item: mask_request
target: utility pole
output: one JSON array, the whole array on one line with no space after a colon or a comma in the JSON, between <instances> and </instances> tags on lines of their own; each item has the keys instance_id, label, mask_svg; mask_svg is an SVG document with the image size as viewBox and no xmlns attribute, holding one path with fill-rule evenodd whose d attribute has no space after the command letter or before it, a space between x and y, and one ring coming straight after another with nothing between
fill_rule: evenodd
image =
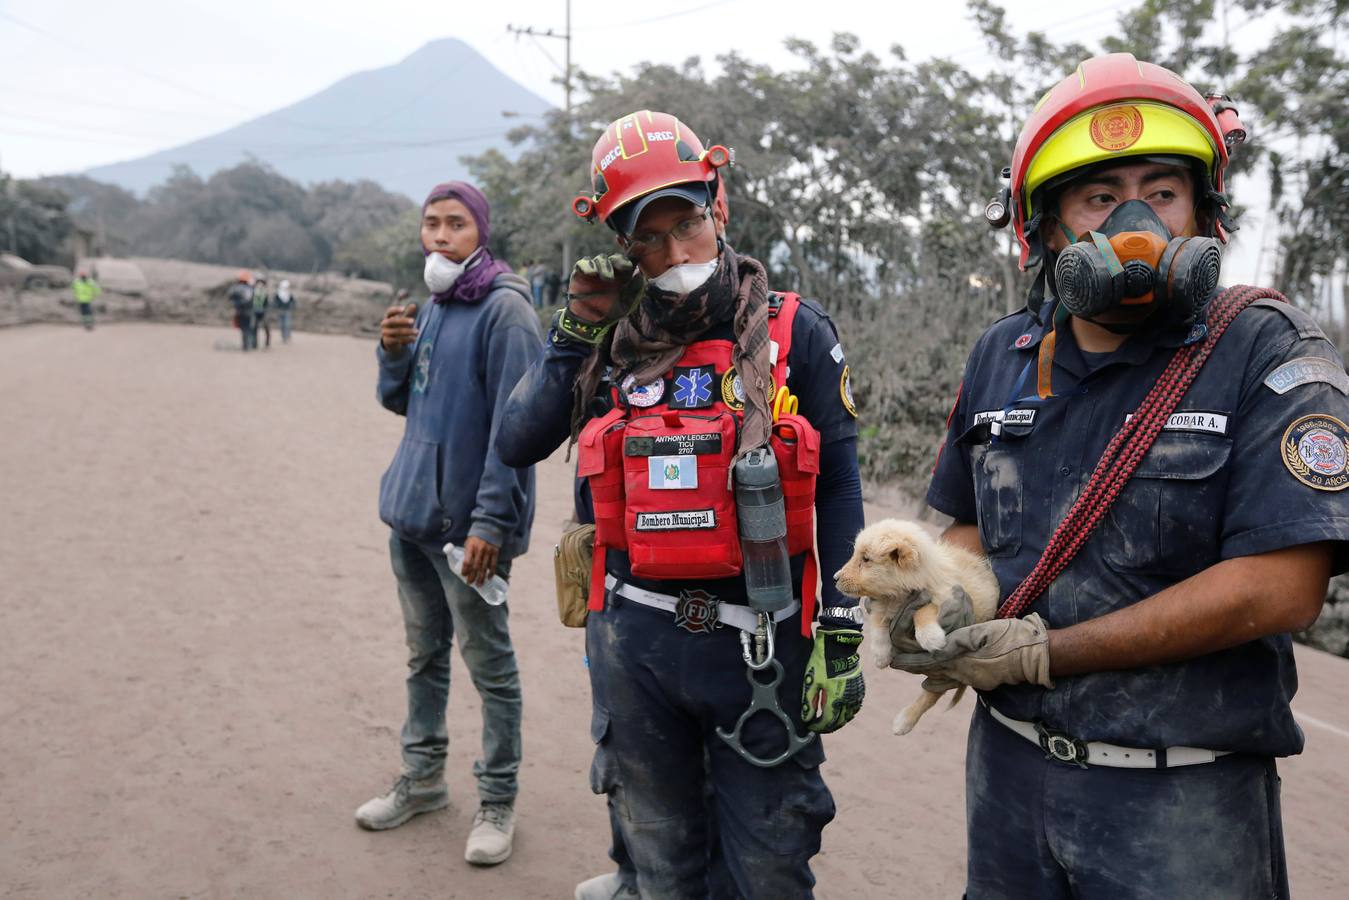
<instances>
[{"instance_id":1,"label":"utility pole","mask_svg":"<svg viewBox=\"0 0 1349 900\"><path fill-rule=\"evenodd\" d=\"M565 140L571 141L572 133L572 66L571 61L572 39L571 16L571 0L566 0L565 7L566 24L564 33L557 33L551 28L544 30L536 29L531 26L519 27L507 24L507 31L518 36L542 37L563 40L565 49L563 75L564 99ZM571 236L570 220L571 212L569 206L564 210L562 259L560 277L566 280L573 262L573 244Z\"/></svg>"}]
</instances>

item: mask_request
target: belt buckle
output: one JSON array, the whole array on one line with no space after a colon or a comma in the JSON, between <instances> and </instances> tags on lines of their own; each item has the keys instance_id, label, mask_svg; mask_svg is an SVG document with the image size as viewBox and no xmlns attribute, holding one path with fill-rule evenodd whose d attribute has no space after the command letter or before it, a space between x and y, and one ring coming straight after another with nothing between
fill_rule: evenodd
<instances>
[{"instance_id":1,"label":"belt buckle","mask_svg":"<svg viewBox=\"0 0 1349 900\"><path fill-rule=\"evenodd\" d=\"M719 601L716 597L701 589L681 591L674 610L674 624L692 633L708 633L721 626L718 614Z\"/></svg>"},{"instance_id":2,"label":"belt buckle","mask_svg":"<svg viewBox=\"0 0 1349 900\"><path fill-rule=\"evenodd\" d=\"M1074 764L1083 769L1087 768L1086 761L1088 754L1086 743L1064 732L1046 727L1042 722L1035 722L1034 727L1039 736L1039 745L1046 755L1045 759L1052 759L1066 763Z\"/></svg>"}]
</instances>

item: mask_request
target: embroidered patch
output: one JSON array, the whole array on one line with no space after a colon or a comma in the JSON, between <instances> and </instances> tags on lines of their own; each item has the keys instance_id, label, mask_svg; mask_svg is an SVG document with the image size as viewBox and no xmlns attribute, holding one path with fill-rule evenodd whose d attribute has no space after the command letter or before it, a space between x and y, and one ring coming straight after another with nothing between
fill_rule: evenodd
<instances>
[{"instance_id":1,"label":"embroidered patch","mask_svg":"<svg viewBox=\"0 0 1349 900\"><path fill-rule=\"evenodd\" d=\"M973 424L977 425L992 422L1000 422L1003 417L1003 410L989 410L974 413Z\"/></svg>"},{"instance_id":2,"label":"embroidered patch","mask_svg":"<svg viewBox=\"0 0 1349 900\"><path fill-rule=\"evenodd\" d=\"M1089 130L1091 139L1098 147L1111 152L1117 152L1132 146L1141 138L1144 128L1144 120L1142 114L1134 105L1120 105L1106 108L1094 114L1090 121Z\"/></svg>"},{"instance_id":3,"label":"embroidered patch","mask_svg":"<svg viewBox=\"0 0 1349 900\"><path fill-rule=\"evenodd\" d=\"M691 367L676 367L672 384L673 396L669 403L670 408L681 409L693 409L709 407L712 403L712 383L715 371L712 365Z\"/></svg>"},{"instance_id":4,"label":"embroidered patch","mask_svg":"<svg viewBox=\"0 0 1349 900\"><path fill-rule=\"evenodd\" d=\"M1325 491L1339 491L1349 487L1349 473L1345 472L1349 459L1349 428L1338 419L1330 416L1315 414L1298 418L1285 431L1281 440L1281 456L1286 467L1297 480L1310 487Z\"/></svg>"},{"instance_id":5,"label":"embroidered patch","mask_svg":"<svg viewBox=\"0 0 1349 900\"><path fill-rule=\"evenodd\" d=\"M709 509L664 512L638 513L636 517L635 530L640 531L669 531L714 529L717 523L714 509Z\"/></svg>"},{"instance_id":6,"label":"embroidered patch","mask_svg":"<svg viewBox=\"0 0 1349 900\"><path fill-rule=\"evenodd\" d=\"M1037 411L1036 409L1014 409L1006 411L1002 418L1002 424L1014 426L1031 426L1034 422Z\"/></svg>"},{"instance_id":7,"label":"embroidered patch","mask_svg":"<svg viewBox=\"0 0 1349 900\"><path fill-rule=\"evenodd\" d=\"M697 489L698 483L697 456L687 455L648 457L648 487L653 490Z\"/></svg>"},{"instance_id":8,"label":"embroidered patch","mask_svg":"<svg viewBox=\"0 0 1349 900\"><path fill-rule=\"evenodd\" d=\"M703 590L682 590L675 607L675 625L693 633L707 633L720 626L718 619L718 600Z\"/></svg>"},{"instance_id":9,"label":"embroidered patch","mask_svg":"<svg viewBox=\"0 0 1349 900\"><path fill-rule=\"evenodd\" d=\"M1192 410L1172 413L1163 427L1163 431L1182 431L1211 433L1225 436L1228 432L1229 416L1223 413ZM1125 416L1126 423L1133 418L1133 413Z\"/></svg>"},{"instance_id":10,"label":"embroidered patch","mask_svg":"<svg viewBox=\"0 0 1349 900\"><path fill-rule=\"evenodd\" d=\"M842 372L840 380L840 394L842 402L846 410L855 418L858 414L855 406L851 388L850 371L850 367L845 365Z\"/></svg>"},{"instance_id":11,"label":"embroidered patch","mask_svg":"<svg viewBox=\"0 0 1349 900\"><path fill-rule=\"evenodd\" d=\"M1277 394L1281 395L1296 387L1310 383L1319 382L1329 384L1343 394L1349 394L1349 374L1332 361L1319 357L1302 357L1290 361L1278 367L1265 379L1264 384Z\"/></svg>"},{"instance_id":12,"label":"embroidered patch","mask_svg":"<svg viewBox=\"0 0 1349 900\"><path fill-rule=\"evenodd\" d=\"M663 397L665 390L664 381L659 379L646 385L636 386L634 375L628 375L621 384L622 391L629 404L635 407L646 408L653 406L659 403Z\"/></svg>"},{"instance_id":13,"label":"embroidered patch","mask_svg":"<svg viewBox=\"0 0 1349 900\"><path fill-rule=\"evenodd\" d=\"M691 456L721 454L723 446L722 435L718 433L698 433L700 434L664 435L649 437L629 437L625 439L624 455L630 457L671 456Z\"/></svg>"},{"instance_id":14,"label":"embroidered patch","mask_svg":"<svg viewBox=\"0 0 1349 900\"><path fill-rule=\"evenodd\" d=\"M844 354L841 347L841 343L837 343L830 349L830 355L836 364L844 361Z\"/></svg>"},{"instance_id":15,"label":"embroidered patch","mask_svg":"<svg viewBox=\"0 0 1349 900\"><path fill-rule=\"evenodd\" d=\"M727 407L734 411L742 411L745 406L745 393L744 382L735 368L731 367L723 375L720 389L722 401Z\"/></svg>"}]
</instances>

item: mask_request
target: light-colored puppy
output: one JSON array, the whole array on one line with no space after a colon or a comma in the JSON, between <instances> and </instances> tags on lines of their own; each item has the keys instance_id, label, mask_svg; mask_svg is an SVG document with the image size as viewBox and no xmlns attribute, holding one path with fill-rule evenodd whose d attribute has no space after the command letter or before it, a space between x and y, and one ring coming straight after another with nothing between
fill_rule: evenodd
<instances>
[{"instance_id":1,"label":"light-colored puppy","mask_svg":"<svg viewBox=\"0 0 1349 900\"><path fill-rule=\"evenodd\" d=\"M883 668L890 666L893 650L890 638L890 625L916 591L927 590L934 599L913 612L914 637L919 645L932 652L946 646L946 635L938 621L942 606L953 601L954 587L961 586L970 597L976 622L987 621L995 616L1000 590L986 559L935 537L917 522L887 519L864 528L856 537L853 557L833 576L841 593L864 599L867 638L874 665ZM894 719L893 729L896 734L908 734L921 716L935 704L943 692L925 691ZM962 685L950 705L957 703L965 691Z\"/></svg>"}]
</instances>

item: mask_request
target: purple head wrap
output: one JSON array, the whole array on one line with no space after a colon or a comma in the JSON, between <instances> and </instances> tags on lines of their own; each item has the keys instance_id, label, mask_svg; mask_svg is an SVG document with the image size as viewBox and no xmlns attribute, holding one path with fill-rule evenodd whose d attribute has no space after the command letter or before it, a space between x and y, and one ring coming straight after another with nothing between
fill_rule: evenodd
<instances>
[{"instance_id":1,"label":"purple head wrap","mask_svg":"<svg viewBox=\"0 0 1349 900\"><path fill-rule=\"evenodd\" d=\"M428 206L434 202L446 199L455 199L460 201L472 215L478 231L478 246L482 250L468 268L456 281L449 291L431 295L432 302L442 303L452 299L473 304L487 297L496 275L512 271L507 263L495 259L487 246L490 235L490 208L486 197L475 187L465 182L453 181L436 185L428 195L422 206L423 215ZM424 258L431 253L423 244L422 250Z\"/></svg>"}]
</instances>

